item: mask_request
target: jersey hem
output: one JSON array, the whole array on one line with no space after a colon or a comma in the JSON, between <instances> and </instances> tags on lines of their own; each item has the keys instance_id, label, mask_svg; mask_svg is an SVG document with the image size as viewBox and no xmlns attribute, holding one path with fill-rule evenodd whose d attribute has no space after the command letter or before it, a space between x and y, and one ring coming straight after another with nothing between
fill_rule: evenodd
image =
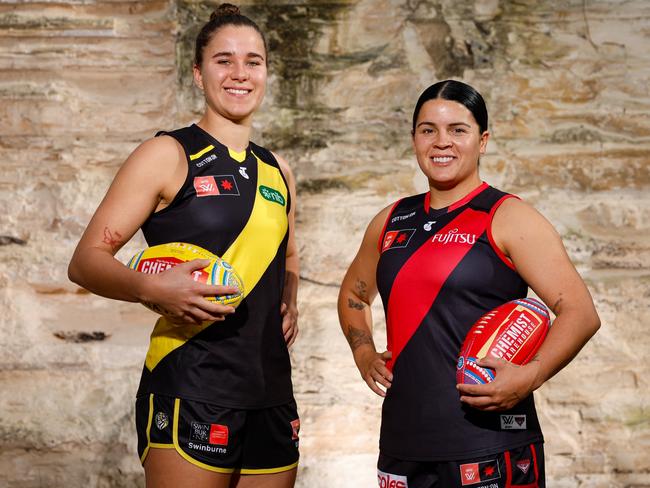
<instances>
[{"instance_id":1,"label":"jersey hem","mask_svg":"<svg viewBox=\"0 0 650 488\"><path fill-rule=\"evenodd\" d=\"M161 396L174 399L188 400L213 405L217 407L244 410L254 410L278 407L295 401L293 394L287 399L264 403L257 405L223 402L216 402L212 400L191 395L187 395L180 393L175 393L151 391L147 391L146 393L137 394L136 399L147 397L150 395Z\"/></svg>"},{"instance_id":2,"label":"jersey hem","mask_svg":"<svg viewBox=\"0 0 650 488\"><path fill-rule=\"evenodd\" d=\"M459 461L472 458L479 456L487 456L518 448L534 443L544 443L544 438L542 434L516 443L508 443L498 446L471 451L454 453L445 453L444 455L422 456L407 456L388 451L380 447L379 452L384 455L400 460L415 462L436 462Z\"/></svg>"}]
</instances>

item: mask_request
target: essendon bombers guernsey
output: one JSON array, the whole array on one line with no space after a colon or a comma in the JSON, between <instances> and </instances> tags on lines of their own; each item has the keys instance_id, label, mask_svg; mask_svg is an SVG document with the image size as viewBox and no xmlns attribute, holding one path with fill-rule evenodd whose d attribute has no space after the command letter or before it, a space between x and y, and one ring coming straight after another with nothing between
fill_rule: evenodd
<instances>
[{"instance_id":1,"label":"essendon bombers guernsey","mask_svg":"<svg viewBox=\"0 0 650 488\"><path fill-rule=\"evenodd\" d=\"M284 280L290 198L287 184L275 158L269 151L251 143L244 153L234 152L197 126L192 126L164 133L176 139L183 147L187 156L188 172L185 182L169 206L151 215L141 228L149 246L178 241L190 243L206 249L231 263L244 282L245 297L234 313L227 316L225 321L197 326L173 326L163 316L158 320L153 331L137 396L156 394L196 400L231 408L262 408L286 403L293 400L289 354L283 337L280 311Z\"/></svg>"},{"instance_id":2,"label":"essendon bombers guernsey","mask_svg":"<svg viewBox=\"0 0 650 488\"><path fill-rule=\"evenodd\" d=\"M411 461L448 461L497 452L543 440L532 394L511 410L503 412L484 412L462 404L456 386L456 360L464 338L475 321L486 312L508 301L526 296L528 286L494 243L490 229L493 214L501 203L511 196L483 183L471 193L451 206L441 209L430 209L429 193L408 197L394 204L379 241L380 255L377 270L377 282L386 315L388 348L393 353L387 365L393 372L393 381L383 402L380 449L383 454Z\"/></svg>"}]
</instances>

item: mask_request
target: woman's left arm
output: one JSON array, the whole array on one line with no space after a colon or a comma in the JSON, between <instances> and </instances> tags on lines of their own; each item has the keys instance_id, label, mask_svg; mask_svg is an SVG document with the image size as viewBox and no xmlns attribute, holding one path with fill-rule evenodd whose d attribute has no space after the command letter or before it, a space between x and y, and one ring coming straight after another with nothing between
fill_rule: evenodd
<instances>
[{"instance_id":1,"label":"woman's left arm","mask_svg":"<svg viewBox=\"0 0 650 488\"><path fill-rule=\"evenodd\" d=\"M297 202L294 176L288 164L285 160L274 153L284 176L287 182L291 200L291 207L288 216L289 231L286 254L286 268L284 288L281 309L281 314L283 318L282 327L285 340L288 348L294 343L298 334L298 324L297 293L299 278L299 259L298 250L295 239L295 211Z\"/></svg>"},{"instance_id":2,"label":"woman's left arm","mask_svg":"<svg viewBox=\"0 0 650 488\"><path fill-rule=\"evenodd\" d=\"M505 410L511 408L553 376L570 362L600 327L600 320L595 309L591 295L569 258L559 235L550 223L531 206L517 199L512 198L505 201L496 212L492 224L492 234L496 244L512 262L516 270L538 296L546 303L556 316L545 340L533 360L524 366L513 365L502 359L486 358L480 361L479 365L496 369L496 380L486 385L458 385L462 402L482 410Z\"/></svg>"}]
</instances>

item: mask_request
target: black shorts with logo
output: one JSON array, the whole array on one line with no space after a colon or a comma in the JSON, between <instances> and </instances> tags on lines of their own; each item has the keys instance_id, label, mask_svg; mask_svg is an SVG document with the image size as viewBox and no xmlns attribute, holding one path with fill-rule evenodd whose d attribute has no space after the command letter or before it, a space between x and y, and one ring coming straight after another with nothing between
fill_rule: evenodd
<instances>
[{"instance_id":1,"label":"black shorts with logo","mask_svg":"<svg viewBox=\"0 0 650 488\"><path fill-rule=\"evenodd\" d=\"M136 427L138 435L138 453L143 464L150 448L160 448L175 449L184 459L201 468L219 473L266 474L290 470L297 466L300 423L295 402L270 408L249 410L226 408L210 404L177 398L151 394L136 399Z\"/></svg>"},{"instance_id":2,"label":"black shorts with logo","mask_svg":"<svg viewBox=\"0 0 650 488\"><path fill-rule=\"evenodd\" d=\"M421 462L400 460L380 453L378 463L378 488L545 488L545 477L543 443L539 442L495 454L467 459L461 461L437 462Z\"/></svg>"}]
</instances>

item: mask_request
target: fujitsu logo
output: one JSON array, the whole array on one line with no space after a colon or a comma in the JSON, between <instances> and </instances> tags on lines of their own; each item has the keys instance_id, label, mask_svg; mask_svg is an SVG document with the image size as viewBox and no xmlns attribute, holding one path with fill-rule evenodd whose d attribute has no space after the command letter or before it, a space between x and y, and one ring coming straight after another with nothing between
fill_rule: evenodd
<instances>
[{"instance_id":1,"label":"fujitsu logo","mask_svg":"<svg viewBox=\"0 0 650 488\"><path fill-rule=\"evenodd\" d=\"M463 233L458 233L458 227L453 229L444 234L436 234L432 237L431 242L436 243L436 242L440 243L444 245L451 243L468 244L472 245L475 244L477 236L475 234Z\"/></svg>"},{"instance_id":2,"label":"fujitsu logo","mask_svg":"<svg viewBox=\"0 0 650 488\"><path fill-rule=\"evenodd\" d=\"M408 482L406 476L397 475L384 472L380 470L377 470L379 488L408 488Z\"/></svg>"}]
</instances>

